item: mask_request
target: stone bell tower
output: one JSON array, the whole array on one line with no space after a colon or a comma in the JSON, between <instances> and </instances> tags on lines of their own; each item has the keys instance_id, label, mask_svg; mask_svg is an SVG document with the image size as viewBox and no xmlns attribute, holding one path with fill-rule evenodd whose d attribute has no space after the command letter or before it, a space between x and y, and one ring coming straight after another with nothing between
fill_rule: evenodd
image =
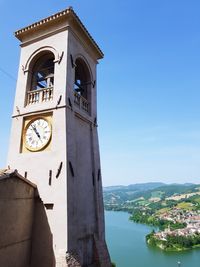
<instances>
[{"instance_id":1,"label":"stone bell tower","mask_svg":"<svg viewBox=\"0 0 200 267\"><path fill-rule=\"evenodd\" d=\"M106 267L111 266L109 255L105 241L104 218L101 173L97 128L97 106L96 102L97 86L96 67L99 59L103 58L102 52L72 8L67 9L17 31L15 35L21 42L21 52L15 101L12 119L12 125L8 161L10 168L17 169L19 173L32 182L36 184L42 201L45 207L49 225L52 235L52 266L60 267L69 266L99 266ZM44 262L43 257L36 256L34 266L51 267Z\"/></svg>"}]
</instances>

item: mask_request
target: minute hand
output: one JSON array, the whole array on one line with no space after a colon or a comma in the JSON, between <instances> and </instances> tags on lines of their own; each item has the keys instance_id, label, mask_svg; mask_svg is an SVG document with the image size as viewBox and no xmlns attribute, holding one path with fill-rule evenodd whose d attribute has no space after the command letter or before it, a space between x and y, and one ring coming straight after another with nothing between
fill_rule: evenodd
<instances>
[{"instance_id":1,"label":"minute hand","mask_svg":"<svg viewBox=\"0 0 200 267\"><path fill-rule=\"evenodd\" d=\"M34 131L38 137L39 138L41 139L40 135L35 126L32 126L32 127Z\"/></svg>"}]
</instances>

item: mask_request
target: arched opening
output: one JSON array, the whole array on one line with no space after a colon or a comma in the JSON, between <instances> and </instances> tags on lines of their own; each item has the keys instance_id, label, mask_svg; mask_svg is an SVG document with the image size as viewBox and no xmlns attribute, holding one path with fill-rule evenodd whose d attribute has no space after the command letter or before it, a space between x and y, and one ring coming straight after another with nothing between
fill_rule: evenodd
<instances>
[{"instance_id":1,"label":"arched opening","mask_svg":"<svg viewBox=\"0 0 200 267\"><path fill-rule=\"evenodd\" d=\"M31 90L38 90L46 88L50 88L53 87L54 83L54 58L52 54L50 53L46 55L44 55L37 60L33 67L32 76Z\"/></svg>"},{"instance_id":2,"label":"arched opening","mask_svg":"<svg viewBox=\"0 0 200 267\"><path fill-rule=\"evenodd\" d=\"M28 91L27 104L32 104L40 102L45 102L53 99L54 76L54 54L50 52L44 52L38 57L33 59L33 63L31 65L29 72L29 78Z\"/></svg>"},{"instance_id":3,"label":"arched opening","mask_svg":"<svg viewBox=\"0 0 200 267\"><path fill-rule=\"evenodd\" d=\"M88 112L90 111L91 99L91 85L92 85L90 73L88 67L85 62L81 58L77 58L75 62L75 76L74 83L75 99L75 103L80 106L79 107Z\"/></svg>"}]
</instances>

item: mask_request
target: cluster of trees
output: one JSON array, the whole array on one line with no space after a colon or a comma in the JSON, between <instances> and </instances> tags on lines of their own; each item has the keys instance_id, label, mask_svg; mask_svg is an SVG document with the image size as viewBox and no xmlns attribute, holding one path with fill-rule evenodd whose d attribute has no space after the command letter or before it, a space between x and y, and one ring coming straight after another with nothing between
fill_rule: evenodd
<instances>
[{"instance_id":1,"label":"cluster of trees","mask_svg":"<svg viewBox=\"0 0 200 267\"><path fill-rule=\"evenodd\" d=\"M146 235L146 240L148 243L149 244L155 246L158 244L158 240L155 238L154 233L155 235L155 230L152 230L152 232Z\"/></svg>"},{"instance_id":2,"label":"cluster of trees","mask_svg":"<svg viewBox=\"0 0 200 267\"><path fill-rule=\"evenodd\" d=\"M182 249L188 249L192 248L196 246L200 246L200 234L197 233L193 235L187 236L183 236L175 235L177 236L167 235L166 240L167 241L164 241L160 240L155 237L155 233L153 230L151 233L146 236L146 240L150 245L159 246L159 248L161 243L163 248L167 250Z\"/></svg>"},{"instance_id":3,"label":"cluster of trees","mask_svg":"<svg viewBox=\"0 0 200 267\"><path fill-rule=\"evenodd\" d=\"M200 208L200 196L198 195L193 195L195 196L191 196L190 198L185 199L185 202L188 202L194 204L196 210L199 210Z\"/></svg>"},{"instance_id":4,"label":"cluster of trees","mask_svg":"<svg viewBox=\"0 0 200 267\"><path fill-rule=\"evenodd\" d=\"M186 227L186 223L175 223L171 221L166 220L157 218L153 216L153 211L151 210L141 211L143 210L137 210L131 215L130 220L133 220L134 222L141 223L158 227L161 230L163 230L169 227L173 230L178 229L184 228Z\"/></svg>"},{"instance_id":5,"label":"cluster of trees","mask_svg":"<svg viewBox=\"0 0 200 267\"><path fill-rule=\"evenodd\" d=\"M156 226L156 224L157 220L152 216L153 214L151 210L144 210L146 211L140 210L138 209L137 211L136 209L130 217L130 220L132 220L137 223L141 223L151 225Z\"/></svg>"},{"instance_id":6,"label":"cluster of trees","mask_svg":"<svg viewBox=\"0 0 200 267\"><path fill-rule=\"evenodd\" d=\"M110 211L122 211L130 213L132 213L133 209L132 207L127 205L127 206L122 205L118 205L104 204L104 206L105 210Z\"/></svg>"},{"instance_id":7,"label":"cluster of trees","mask_svg":"<svg viewBox=\"0 0 200 267\"><path fill-rule=\"evenodd\" d=\"M167 240L165 244L166 248L168 248L176 246L183 248L191 248L195 246L200 245L200 235L197 233L191 236L174 236L168 235L166 239L168 239Z\"/></svg>"}]
</instances>

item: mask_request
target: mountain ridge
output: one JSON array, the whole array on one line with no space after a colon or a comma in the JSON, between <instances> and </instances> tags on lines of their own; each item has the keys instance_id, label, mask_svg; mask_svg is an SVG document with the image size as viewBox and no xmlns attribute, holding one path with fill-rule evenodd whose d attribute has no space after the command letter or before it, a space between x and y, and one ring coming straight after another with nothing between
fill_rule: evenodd
<instances>
[{"instance_id":1,"label":"mountain ridge","mask_svg":"<svg viewBox=\"0 0 200 267\"><path fill-rule=\"evenodd\" d=\"M128 203L134 201L139 198L143 198L145 200L152 198L165 198L177 195L197 192L199 189L200 185L191 183L177 184L178 183L167 184L160 182L151 182L149 183L142 183L134 184L126 186L117 186L105 187L103 188L103 192L105 208L112 207L118 207L124 205L124 203Z\"/></svg>"}]
</instances>

